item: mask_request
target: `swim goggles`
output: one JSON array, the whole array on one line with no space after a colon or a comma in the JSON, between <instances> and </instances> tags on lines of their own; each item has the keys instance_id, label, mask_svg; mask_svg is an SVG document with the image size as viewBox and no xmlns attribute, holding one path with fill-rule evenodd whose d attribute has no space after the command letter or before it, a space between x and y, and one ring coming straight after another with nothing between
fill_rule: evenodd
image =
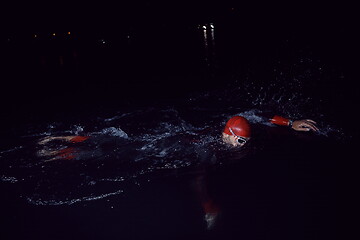
<instances>
[{"instance_id":1,"label":"swim goggles","mask_svg":"<svg viewBox=\"0 0 360 240\"><path fill-rule=\"evenodd\" d=\"M248 140L248 139L244 137L238 136L233 132L231 128L229 128L230 131L232 135L236 137L237 142L240 144L245 144Z\"/></svg>"}]
</instances>

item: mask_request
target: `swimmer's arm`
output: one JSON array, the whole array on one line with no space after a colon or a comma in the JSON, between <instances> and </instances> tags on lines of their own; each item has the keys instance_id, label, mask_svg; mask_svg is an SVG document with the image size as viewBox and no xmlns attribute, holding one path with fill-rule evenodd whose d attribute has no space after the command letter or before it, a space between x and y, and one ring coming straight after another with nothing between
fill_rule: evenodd
<instances>
[{"instance_id":1,"label":"swimmer's arm","mask_svg":"<svg viewBox=\"0 0 360 240\"><path fill-rule=\"evenodd\" d=\"M278 115L274 115L270 120L270 122L274 124L283 126L287 126L297 131L311 131L309 130L315 131L319 131L319 130L316 125L316 122L310 119L295 120L293 121L289 119L282 117Z\"/></svg>"},{"instance_id":2,"label":"swimmer's arm","mask_svg":"<svg viewBox=\"0 0 360 240\"><path fill-rule=\"evenodd\" d=\"M62 140L71 142L75 143L80 142L82 142L88 139L90 137L86 136L53 136L55 137L49 136L50 137L45 137L37 143L42 145L54 140Z\"/></svg>"},{"instance_id":3,"label":"swimmer's arm","mask_svg":"<svg viewBox=\"0 0 360 240\"><path fill-rule=\"evenodd\" d=\"M71 137L72 138L76 136L50 136L46 137L42 139L37 143L42 145L54 140L61 140L70 141Z\"/></svg>"}]
</instances>

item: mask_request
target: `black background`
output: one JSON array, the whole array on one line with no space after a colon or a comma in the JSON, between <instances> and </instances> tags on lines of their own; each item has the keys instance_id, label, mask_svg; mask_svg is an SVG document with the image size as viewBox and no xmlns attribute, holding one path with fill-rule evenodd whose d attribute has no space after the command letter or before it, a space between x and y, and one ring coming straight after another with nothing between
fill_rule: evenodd
<instances>
[{"instance_id":1,"label":"black background","mask_svg":"<svg viewBox=\"0 0 360 240\"><path fill-rule=\"evenodd\" d=\"M358 84L358 58L356 8L345 3L335 2L317 3L300 1L283 3L243 3L227 1L212 2L208 1L193 2L179 1L156 2L146 1L134 1L130 3L104 1L94 2L54 1L40 2L36 1L28 2L13 1L1 4L1 87L2 132L6 132L9 126L49 119L60 114L82 113L87 114L95 109L107 106L117 107L132 104L139 105L154 102L167 102L195 91L223 88L231 81L227 77L234 71L246 71L249 61L261 70L278 58L278 49L288 42L285 54L291 60L299 49L307 48L329 69L333 70L326 82L319 85L329 104L328 110L347 132L351 132L355 141L359 130L354 116L357 111L359 89ZM218 67L214 78L210 76L203 60L203 53L200 48L202 43L195 26L211 22L215 24ZM45 68L41 68L34 59L43 53L56 56L68 49L76 49L81 57L77 66L70 64L60 69L50 64ZM33 33L50 38L52 32L65 33L71 31L72 41L64 41L57 38L42 44L33 41ZM347 170L343 174L342 195L338 198L349 197L346 191L351 189L352 183ZM355 144L343 149L350 150L338 156L348 160ZM260 82L266 84L266 71L258 72ZM111 45L103 47L98 43L99 39L110 40ZM130 49L126 43L126 38L129 34L134 39Z\"/></svg>"}]
</instances>

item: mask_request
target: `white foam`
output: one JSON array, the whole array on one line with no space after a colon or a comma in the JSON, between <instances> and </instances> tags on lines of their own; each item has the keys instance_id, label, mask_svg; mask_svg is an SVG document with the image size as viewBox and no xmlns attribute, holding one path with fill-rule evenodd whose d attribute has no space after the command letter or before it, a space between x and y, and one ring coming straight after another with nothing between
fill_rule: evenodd
<instances>
[{"instance_id":1,"label":"white foam","mask_svg":"<svg viewBox=\"0 0 360 240\"><path fill-rule=\"evenodd\" d=\"M0 177L0 180L3 182L7 182L14 183L18 182L18 179L14 177L11 177L5 176L4 175Z\"/></svg>"},{"instance_id":2,"label":"white foam","mask_svg":"<svg viewBox=\"0 0 360 240\"><path fill-rule=\"evenodd\" d=\"M14 148L2 151L0 153L1 154L12 152L23 148L23 146L16 146L18 147L14 147Z\"/></svg>"},{"instance_id":3,"label":"white foam","mask_svg":"<svg viewBox=\"0 0 360 240\"><path fill-rule=\"evenodd\" d=\"M273 125L267 119L262 116L259 115L261 114L260 111L257 109L253 109L239 113L235 115L238 115L244 117L251 123L254 124L261 124L271 126Z\"/></svg>"},{"instance_id":4,"label":"white foam","mask_svg":"<svg viewBox=\"0 0 360 240\"><path fill-rule=\"evenodd\" d=\"M76 134L74 135L79 135L84 131L84 127L80 125L75 125L71 131L71 133Z\"/></svg>"},{"instance_id":5,"label":"white foam","mask_svg":"<svg viewBox=\"0 0 360 240\"><path fill-rule=\"evenodd\" d=\"M115 120L120 119L126 116L128 116L132 113L123 113L125 114L118 115L108 118L104 119L105 122L110 122Z\"/></svg>"},{"instance_id":6,"label":"white foam","mask_svg":"<svg viewBox=\"0 0 360 240\"><path fill-rule=\"evenodd\" d=\"M128 137L127 133L122 130L121 128L109 127L110 128L106 128L101 131L102 134L124 138L128 138Z\"/></svg>"},{"instance_id":7,"label":"white foam","mask_svg":"<svg viewBox=\"0 0 360 240\"><path fill-rule=\"evenodd\" d=\"M48 200L36 199L36 200L29 197L27 199L28 202L35 205L45 205L43 206L50 205L54 206L63 205L71 205L80 202L89 201L93 201L103 199L112 196L117 195L123 193L123 190L119 190L114 192L98 195L99 196L86 196L81 198L77 198L69 200L62 201L54 200Z\"/></svg>"}]
</instances>

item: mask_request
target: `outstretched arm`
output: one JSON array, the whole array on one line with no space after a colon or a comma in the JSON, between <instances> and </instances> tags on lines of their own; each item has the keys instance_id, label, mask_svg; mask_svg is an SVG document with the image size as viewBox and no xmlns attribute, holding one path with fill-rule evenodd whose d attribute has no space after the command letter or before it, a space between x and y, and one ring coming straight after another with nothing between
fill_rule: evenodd
<instances>
[{"instance_id":1,"label":"outstretched arm","mask_svg":"<svg viewBox=\"0 0 360 240\"><path fill-rule=\"evenodd\" d=\"M317 131L319 130L316 125L316 122L310 119L296 120L293 121L289 119L276 115L270 119L270 122L277 125L288 126L297 131L308 131L312 130L313 131Z\"/></svg>"},{"instance_id":2,"label":"outstretched arm","mask_svg":"<svg viewBox=\"0 0 360 240\"><path fill-rule=\"evenodd\" d=\"M82 142L88 139L90 137L86 136L56 136L52 137L51 135L40 140L38 143L39 144L43 145L51 141L56 140L61 140L68 141L73 143Z\"/></svg>"}]
</instances>

